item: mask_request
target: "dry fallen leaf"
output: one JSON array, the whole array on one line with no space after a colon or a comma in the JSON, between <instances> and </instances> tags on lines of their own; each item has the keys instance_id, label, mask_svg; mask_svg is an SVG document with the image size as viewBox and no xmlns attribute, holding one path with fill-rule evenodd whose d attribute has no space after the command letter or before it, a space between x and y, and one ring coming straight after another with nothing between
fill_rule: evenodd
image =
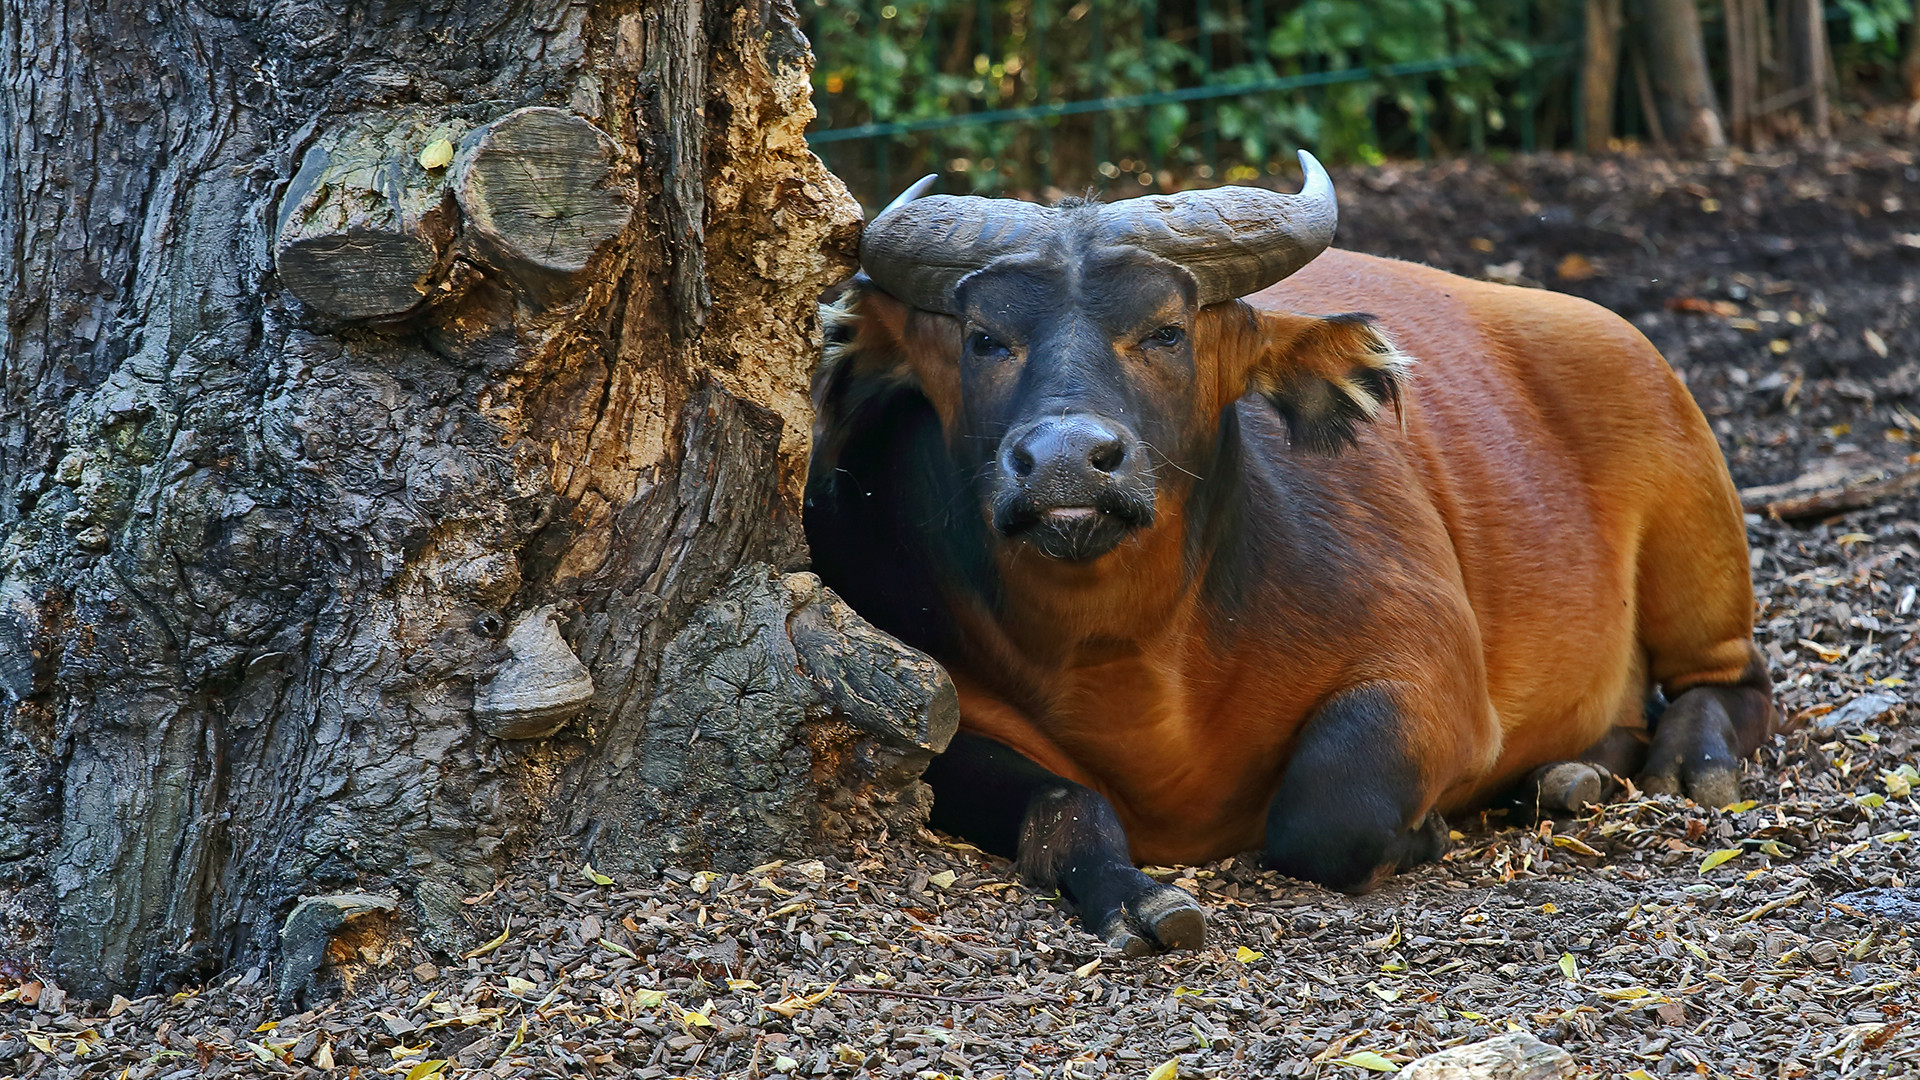
<instances>
[{"instance_id":1,"label":"dry fallen leaf","mask_svg":"<svg viewBox=\"0 0 1920 1080\"><path fill-rule=\"evenodd\" d=\"M1178 1074L1179 1061L1176 1057L1162 1063L1151 1071L1148 1075L1147 1080L1175 1080Z\"/></svg>"},{"instance_id":2,"label":"dry fallen leaf","mask_svg":"<svg viewBox=\"0 0 1920 1080\"><path fill-rule=\"evenodd\" d=\"M1373 1072L1390 1073L1399 1071L1399 1066L1375 1052L1367 1050L1353 1051L1345 1057L1336 1060L1334 1064L1343 1064L1357 1067Z\"/></svg>"},{"instance_id":3,"label":"dry fallen leaf","mask_svg":"<svg viewBox=\"0 0 1920 1080\"><path fill-rule=\"evenodd\" d=\"M1743 854L1743 849L1733 848L1714 850L1700 864L1699 873L1703 874Z\"/></svg>"}]
</instances>

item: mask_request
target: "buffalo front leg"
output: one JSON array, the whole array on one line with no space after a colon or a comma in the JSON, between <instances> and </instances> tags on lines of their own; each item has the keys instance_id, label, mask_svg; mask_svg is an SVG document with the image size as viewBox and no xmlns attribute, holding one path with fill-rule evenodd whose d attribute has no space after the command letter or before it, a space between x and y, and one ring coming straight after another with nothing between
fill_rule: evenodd
<instances>
[{"instance_id":1,"label":"buffalo front leg","mask_svg":"<svg viewBox=\"0 0 1920 1080\"><path fill-rule=\"evenodd\" d=\"M1683 793L1702 805L1721 807L1738 801L1740 761L1749 756L1773 733L1775 718L1770 679L1758 658L1739 682L1729 685L1701 685L1682 691L1653 723L1653 736L1638 786L1651 793Z\"/></svg>"},{"instance_id":2,"label":"buffalo front leg","mask_svg":"<svg viewBox=\"0 0 1920 1080\"><path fill-rule=\"evenodd\" d=\"M1050 772L1002 743L963 731L928 767L925 777L936 795L929 824L990 852L1014 860L1018 874L1040 888L1057 888L1075 905L1086 928L1128 955L1141 955L1160 949L1197 949L1205 943L1205 914L1185 891L1153 881L1133 866L1125 833L1111 804L1101 794Z\"/></svg>"},{"instance_id":3,"label":"buffalo front leg","mask_svg":"<svg viewBox=\"0 0 1920 1080\"><path fill-rule=\"evenodd\" d=\"M1283 873L1352 894L1368 891L1393 872L1437 859L1446 849L1450 832L1438 812L1426 810L1425 782L1410 747L1400 710L1385 687L1361 686L1337 695L1306 720L1268 812L1265 845L1266 864Z\"/></svg>"}]
</instances>

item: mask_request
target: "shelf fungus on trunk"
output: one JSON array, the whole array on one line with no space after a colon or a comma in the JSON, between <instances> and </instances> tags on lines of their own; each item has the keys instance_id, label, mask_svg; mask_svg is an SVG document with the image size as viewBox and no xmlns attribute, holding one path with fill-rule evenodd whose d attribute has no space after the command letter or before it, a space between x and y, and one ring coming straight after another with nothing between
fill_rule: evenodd
<instances>
[{"instance_id":1,"label":"shelf fungus on trunk","mask_svg":"<svg viewBox=\"0 0 1920 1080\"><path fill-rule=\"evenodd\" d=\"M587 706L595 693L591 675L562 637L551 606L543 606L523 614L509 630L505 643L510 655L505 664L484 684L475 687L473 710L476 721L487 734L500 739L524 740L550 737Z\"/></svg>"},{"instance_id":2,"label":"shelf fungus on trunk","mask_svg":"<svg viewBox=\"0 0 1920 1080\"><path fill-rule=\"evenodd\" d=\"M601 252L627 228L634 212L635 195L622 175L619 144L590 122L562 109L547 107L521 108L476 130L465 138L451 168L451 184L465 216L470 239L479 255L516 278L537 302L552 303L576 291Z\"/></svg>"},{"instance_id":3,"label":"shelf fungus on trunk","mask_svg":"<svg viewBox=\"0 0 1920 1080\"><path fill-rule=\"evenodd\" d=\"M450 263L458 213L447 189L445 164L422 152L460 136L465 124L412 117L386 118L376 126L360 126L321 139L309 148L281 200L274 246L275 268L283 284L312 310L338 320L379 322L407 315L429 298L437 278Z\"/></svg>"}]
</instances>

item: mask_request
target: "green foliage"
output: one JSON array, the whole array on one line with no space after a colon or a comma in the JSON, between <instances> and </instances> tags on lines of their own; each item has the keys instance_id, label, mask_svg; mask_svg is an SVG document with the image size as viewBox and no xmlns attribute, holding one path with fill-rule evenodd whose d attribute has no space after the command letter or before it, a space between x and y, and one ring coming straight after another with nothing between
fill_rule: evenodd
<instances>
[{"instance_id":1,"label":"green foliage","mask_svg":"<svg viewBox=\"0 0 1920 1080\"><path fill-rule=\"evenodd\" d=\"M1900 46L1902 26L1911 21L1913 16L1912 0L1838 0L1837 6L1846 16L1853 40L1857 44L1882 46L1888 55L1897 55Z\"/></svg>"},{"instance_id":2,"label":"green foliage","mask_svg":"<svg viewBox=\"0 0 1920 1080\"><path fill-rule=\"evenodd\" d=\"M918 120L976 112L1363 69L1451 58L1468 62L1450 71L1195 101L1163 101L1118 113L1064 117L1019 124L967 126L825 147L831 165L856 179L886 170L894 181L935 167L967 174L978 191L1102 182L1125 176L1159 183L1163 169L1236 179L1279 170L1294 146L1309 146L1326 159L1378 160L1383 154L1424 152L1431 145L1482 147L1488 139L1513 141L1512 122L1538 102L1540 71L1532 65L1544 43L1563 56L1578 30L1578 0L1080 0L803 0L817 59L815 97L826 127Z\"/></svg>"}]
</instances>

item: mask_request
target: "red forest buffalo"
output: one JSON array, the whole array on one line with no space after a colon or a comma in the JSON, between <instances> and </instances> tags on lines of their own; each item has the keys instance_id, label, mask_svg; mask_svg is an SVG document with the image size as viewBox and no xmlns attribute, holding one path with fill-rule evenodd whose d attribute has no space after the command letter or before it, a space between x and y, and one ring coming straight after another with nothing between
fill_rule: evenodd
<instances>
[{"instance_id":1,"label":"red forest buffalo","mask_svg":"<svg viewBox=\"0 0 1920 1080\"><path fill-rule=\"evenodd\" d=\"M1306 187L1295 197L1244 187L1062 206L908 192L866 229L860 274L827 309L829 346L814 386L819 418L805 520L819 573L869 620L940 659L960 687L961 733L929 769L934 825L1015 860L1021 873L1072 898L1088 928L1127 952L1200 945L1205 915L1189 895L1141 875L1135 863L1196 863L1256 848L1276 870L1352 892L1443 852L1449 815L1516 788L1562 809L1599 795L1598 760L1654 792L1681 792L1716 806L1736 799L1739 762L1774 730L1769 676L1751 637L1753 604L1742 512L1708 424L1657 351L1623 319L1579 298L1467 280L1413 264L1329 249L1337 212L1329 177L1305 152Z\"/></svg>"}]
</instances>

